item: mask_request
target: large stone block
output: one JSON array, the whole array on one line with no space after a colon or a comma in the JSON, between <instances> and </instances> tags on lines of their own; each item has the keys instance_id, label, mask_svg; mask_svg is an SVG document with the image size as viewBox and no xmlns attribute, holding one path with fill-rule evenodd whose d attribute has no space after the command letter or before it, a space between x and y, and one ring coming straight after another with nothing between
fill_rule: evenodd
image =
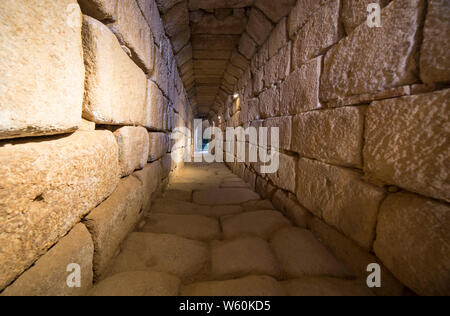
<instances>
[{"instance_id":1,"label":"large stone block","mask_svg":"<svg viewBox=\"0 0 450 316\"><path fill-rule=\"evenodd\" d=\"M293 48L292 63L295 68L300 66L309 60L325 53L327 49L339 41L342 33L340 28L339 21L340 0L331 0L315 12L303 28L301 28L293 42Z\"/></svg>"},{"instance_id":2,"label":"large stone block","mask_svg":"<svg viewBox=\"0 0 450 316\"><path fill-rule=\"evenodd\" d=\"M243 33L240 40L238 48L240 53L246 57L247 59L251 59L255 53L257 49L257 45L253 39L246 33Z\"/></svg>"},{"instance_id":3,"label":"large stone block","mask_svg":"<svg viewBox=\"0 0 450 316\"><path fill-rule=\"evenodd\" d=\"M110 22L115 20L115 9L117 4L117 0L77 0L80 6L83 13L89 16L101 21Z\"/></svg>"},{"instance_id":4,"label":"large stone block","mask_svg":"<svg viewBox=\"0 0 450 316\"><path fill-rule=\"evenodd\" d=\"M303 158L299 160L297 171L297 198L300 203L324 221L333 226L352 239L366 250L370 250L375 236L375 228L377 220L379 205L384 196L384 190L364 182L360 178L360 174L348 169L340 168Z\"/></svg>"},{"instance_id":5,"label":"large stone block","mask_svg":"<svg viewBox=\"0 0 450 316\"><path fill-rule=\"evenodd\" d=\"M119 146L119 163L122 177L130 175L134 170L143 168L147 162L149 154L149 135L146 129L142 127L136 127L126 126L121 128L120 128L114 132Z\"/></svg>"},{"instance_id":6,"label":"large stone block","mask_svg":"<svg viewBox=\"0 0 450 316\"><path fill-rule=\"evenodd\" d=\"M280 153L279 156L279 167L275 173L271 173L267 174L269 178L276 186L280 188L291 192L295 192L296 184L296 159L297 158Z\"/></svg>"},{"instance_id":7,"label":"large stone block","mask_svg":"<svg viewBox=\"0 0 450 316\"><path fill-rule=\"evenodd\" d=\"M261 93L259 97L259 103L260 117L265 118L274 117L279 115L280 101L280 96L279 89L275 86Z\"/></svg>"},{"instance_id":8,"label":"large stone block","mask_svg":"<svg viewBox=\"0 0 450 316\"><path fill-rule=\"evenodd\" d=\"M297 0L280 0L276 1L268 0L256 0L254 6L259 9L273 22L276 23L282 18L287 15L292 8L295 4Z\"/></svg>"},{"instance_id":9,"label":"large stone block","mask_svg":"<svg viewBox=\"0 0 450 316\"><path fill-rule=\"evenodd\" d=\"M303 27L308 20L315 12L317 10L327 1L325 0L298 0L296 5L292 9L289 15L288 20L288 31L290 39L294 39L295 35L300 28Z\"/></svg>"},{"instance_id":10,"label":"large stone block","mask_svg":"<svg viewBox=\"0 0 450 316\"><path fill-rule=\"evenodd\" d=\"M291 45L290 43L287 45L268 61L264 66L264 73L263 82L265 87L268 88L277 83L284 80L288 76L290 72L291 63Z\"/></svg>"},{"instance_id":11,"label":"large stone block","mask_svg":"<svg viewBox=\"0 0 450 316\"><path fill-rule=\"evenodd\" d=\"M288 42L287 27L287 20L288 19L284 18L276 25L269 38L268 45L268 57L270 58L274 56L280 49L286 46Z\"/></svg>"},{"instance_id":12,"label":"large stone block","mask_svg":"<svg viewBox=\"0 0 450 316\"><path fill-rule=\"evenodd\" d=\"M78 132L66 137L37 139L29 142L22 141L0 143L0 242L2 249L0 256L0 287L1 289L32 264L39 256L43 254L71 229L75 223L112 193L116 187L119 179L118 146L112 133L108 131L96 131L94 132Z\"/></svg>"},{"instance_id":13,"label":"large stone block","mask_svg":"<svg viewBox=\"0 0 450 316\"><path fill-rule=\"evenodd\" d=\"M84 224L78 224L51 249L44 255L27 271L23 274L10 286L0 295L5 296L80 296L86 294L92 285L93 279L93 268L92 263L94 252L94 246L90 235ZM81 279L81 287L70 288L67 284L67 280L70 273L66 269L73 263L80 265Z\"/></svg>"},{"instance_id":14,"label":"large stone block","mask_svg":"<svg viewBox=\"0 0 450 316\"><path fill-rule=\"evenodd\" d=\"M151 132L150 134L149 132L150 146L148 160L150 162L155 161L159 159L165 155L168 151L169 142L168 135L164 133L155 133Z\"/></svg>"},{"instance_id":15,"label":"large stone block","mask_svg":"<svg viewBox=\"0 0 450 316\"><path fill-rule=\"evenodd\" d=\"M81 123L81 116L84 82L84 70L82 56L82 47L80 35L81 29L81 12L75 0L51 1L34 0L30 1L20 0L16 1L0 1L0 18L2 22L0 26L0 139L31 136L59 134L74 131Z\"/></svg>"},{"instance_id":16,"label":"large stone block","mask_svg":"<svg viewBox=\"0 0 450 316\"><path fill-rule=\"evenodd\" d=\"M450 45L448 39L450 36L450 4L448 1L436 0L430 0L428 3L427 14L425 22L422 46L420 53L420 71L422 81L427 83L442 82L450 82Z\"/></svg>"},{"instance_id":17,"label":"large stone block","mask_svg":"<svg viewBox=\"0 0 450 316\"><path fill-rule=\"evenodd\" d=\"M298 153L303 157L315 159L328 163L352 167L362 168L362 156L365 112L367 107L346 107L342 108L322 111L315 111L304 113L294 116L292 128L293 133L292 138L292 150Z\"/></svg>"},{"instance_id":18,"label":"large stone block","mask_svg":"<svg viewBox=\"0 0 450 316\"><path fill-rule=\"evenodd\" d=\"M141 182L135 177L132 176L121 179L117 188L110 197L93 210L84 220L84 222L91 234L93 239L95 250L93 265L94 265L94 273L96 280L100 279L106 272L110 262L116 253L121 243L134 227L138 220L142 205L143 199L143 187Z\"/></svg>"},{"instance_id":19,"label":"large stone block","mask_svg":"<svg viewBox=\"0 0 450 316\"><path fill-rule=\"evenodd\" d=\"M172 37L188 28L189 28L189 14L186 1L181 1L165 12L162 18L163 20L166 32L169 37Z\"/></svg>"},{"instance_id":20,"label":"large stone block","mask_svg":"<svg viewBox=\"0 0 450 316\"><path fill-rule=\"evenodd\" d=\"M323 75L321 81L320 100L332 100L354 95L369 93L375 93L387 89L417 82L416 74L418 70L415 58L418 51L419 35L418 31L423 19L424 0L395 0L382 11L382 27L370 28L365 22L356 28L351 34L328 51L325 57ZM358 54L355 54L355 47L358 47Z\"/></svg>"},{"instance_id":21,"label":"large stone block","mask_svg":"<svg viewBox=\"0 0 450 316\"><path fill-rule=\"evenodd\" d=\"M267 145L276 148L291 151L292 120L292 116L284 116L282 117L277 117L266 119L263 124L264 126L268 128L268 132ZM279 145L278 147L273 144L271 138L273 128L278 128L279 134Z\"/></svg>"},{"instance_id":22,"label":"large stone block","mask_svg":"<svg viewBox=\"0 0 450 316\"><path fill-rule=\"evenodd\" d=\"M140 9L136 1L122 0L117 0L116 17L116 22L109 25L109 26L123 45L127 46L131 51L133 61L143 69L146 74L151 74L154 68L155 48L153 36L149 26Z\"/></svg>"},{"instance_id":23,"label":"large stone block","mask_svg":"<svg viewBox=\"0 0 450 316\"><path fill-rule=\"evenodd\" d=\"M290 115L317 109L321 107L319 100L319 92L321 69L322 57L318 57L303 65L299 68L293 71L280 86L281 99L280 110L282 115Z\"/></svg>"},{"instance_id":24,"label":"large stone block","mask_svg":"<svg viewBox=\"0 0 450 316\"><path fill-rule=\"evenodd\" d=\"M253 8L252 9L249 16L249 20L247 26L247 32L250 36L258 45L262 45L266 40L270 34L273 28L272 24L260 10Z\"/></svg>"},{"instance_id":25,"label":"large stone block","mask_svg":"<svg viewBox=\"0 0 450 316\"><path fill-rule=\"evenodd\" d=\"M164 117L166 109L168 106L168 102L161 91L158 87L152 80L148 80L147 94L146 107L146 121L145 125L148 129L157 130L164 130Z\"/></svg>"},{"instance_id":26,"label":"large stone block","mask_svg":"<svg viewBox=\"0 0 450 316\"><path fill-rule=\"evenodd\" d=\"M374 245L375 253L400 281L420 295L450 295L450 209L448 205L407 193L397 193L389 196L382 204L377 228L377 238Z\"/></svg>"},{"instance_id":27,"label":"large stone block","mask_svg":"<svg viewBox=\"0 0 450 316\"><path fill-rule=\"evenodd\" d=\"M143 206L142 208L144 212L150 211L152 205L153 199L152 200L153 194L157 189L161 181L162 171L161 163L159 161L149 164L141 170L137 171L132 174L136 177L142 182L143 186Z\"/></svg>"},{"instance_id":28,"label":"large stone block","mask_svg":"<svg viewBox=\"0 0 450 316\"><path fill-rule=\"evenodd\" d=\"M83 26L83 44L86 69L86 87L83 111L83 117L100 124L123 125L144 125L145 109L146 77L142 70L136 66L123 50L113 33L105 25L90 17L84 15Z\"/></svg>"},{"instance_id":29,"label":"large stone block","mask_svg":"<svg viewBox=\"0 0 450 316\"><path fill-rule=\"evenodd\" d=\"M364 159L364 170L372 178L388 184L392 184L421 194L450 202L450 187L448 169L448 158L450 153L448 143L450 135L450 128L448 124L450 109L450 89L437 92L380 101L372 103L368 110L365 136Z\"/></svg>"}]
</instances>

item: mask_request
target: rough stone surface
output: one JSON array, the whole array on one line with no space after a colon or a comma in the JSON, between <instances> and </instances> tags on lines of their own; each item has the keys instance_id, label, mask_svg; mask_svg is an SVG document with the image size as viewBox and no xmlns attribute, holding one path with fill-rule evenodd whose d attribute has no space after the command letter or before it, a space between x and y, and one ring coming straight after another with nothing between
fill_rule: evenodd
<instances>
[{"instance_id":1,"label":"rough stone surface","mask_svg":"<svg viewBox=\"0 0 450 316\"><path fill-rule=\"evenodd\" d=\"M81 12L75 0L68 0L53 2L17 0L19 1L2 1L0 5L0 46L0 139L31 136L59 134L74 131L81 123L81 113L83 96L84 74L80 33L81 29ZM71 23L66 23L68 18L66 8L72 4ZM52 46L52 54L48 53L48 46Z\"/></svg>"},{"instance_id":2,"label":"rough stone surface","mask_svg":"<svg viewBox=\"0 0 450 316\"><path fill-rule=\"evenodd\" d=\"M20 276L17 280L2 293L2 296L78 296L86 294L92 285L93 277L92 268L92 261L94 252L94 248L91 237L85 226L81 224L78 224L51 249L36 262L33 267ZM66 281L69 274L66 270L69 264L76 262L80 265L81 275L81 288L69 288Z\"/></svg>"},{"instance_id":3,"label":"rough stone surface","mask_svg":"<svg viewBox=\"0 0 450 316\"><path fill-rule=\"evenodd\" d=\"M368 111L365 137L366 141L364 151L365 172L371 177L421 194L450 202L450 187L448 169L448 159L450 152L448 145L448 141L450 134L449 118L450 104L450 89L437 92L376 102L372 103Z\"/></svg>"},{"instance_id":4,"label":"rough stone surface","mask_svg":"<svg viewBox=\"0 0 450 316\"><path fill-rule=\"evenodd\" d=\"M146 165L142 170L136 171L133 175L141 181L143 186L143 199L142 208L144 212L150 211L153 200L152 196L154 192L156 192L158 186L161 181L162 168L160 162L158 161Z\"/></svg>"},{"instance_id":5,"label":"rough stone surface","mask_svg":"<svg viewBox=\"0 0 450 316\"><path fill-rule=\"evenodd\" d=\"M191 239L208 241L206 240L220 239L221 233L218 220L209 217L197 215L158 214L150 214L147 218L147 223L141 231L145 232L156 233L171 234Z\"/></svg>"},{"instance_id":6,"label":"rough stone surface","mask_svg":"<svg viewBox=\"0 0 450 316\"><path fill-rule=\"evenodd\" d=\"M416 65L415 56L418 50L418 27L422 23L424 0L395 0L382 11L382 28L370 28L365 24L360 25L347 37L341 41L327 52L324 63L324 68L321 83L320 96L321 100L330 100L342 98L346 96L377 92L402 85L411 84L417 81L416 74L418 70ZM355 47L358 47L359 54L355 54Z\"/></svg>"},{"instance_id":7,"label":"rough stone surface","mask_svg":"<svg viewBox=\"0 0 450 316\"><path fill-rule=\"evenodd\" d=\"M307 111L315 110L321 108L321 105L319 101L319 90L321 70L321 63L322 57L318 57L308 62L292 72L280 86L281 101L280 106L280 111L282 115L289 115L296 114Z\"/></svg>"},{"instance_id":8,"label":"rough stone surface","mask_svg":"<svg viewBox=\"0 0 450 316\"><path fill-rule=\"evenodd\" d=\"M180 283L180 279L174 276L165 273L148 271L131 271L117 274L106 279L97 284L90 292L90 296L117 296L121 297L128 296L177 296L179 293Z\"/></svg>"},{"instance_id":9,"label":"rough stone surface","mask_svg":"<svg viewBox=\"0 0 450 316\"><path fill-rule=\"evenodd\" d=\"M106 26L92 18L84 15L83 24L83 41L84 57L86 68L86 78L85 83L86 87L83 108L83 117L98 124L105 124L118 125L122 124L137 125L144 125L145 110L146 76L133 62L123 50L115 36Z\"/></svg>"},{"instance_id":10,"label":"rough stone surface","mask_svg":"<svg viewBox=\"0 0 450 316\"><path fill-rule=\"evenodd\" d=\"M280 212L267 210L268 211L261 211L247 212L240 214L223 217L221 220L223 230L224 238L228 239L232 239L236 237L250 235L259 237L267 240L273 233L282 227L291 225L290 223Z\"/></svg>"},{"instance_id":11,"label":"rough stone surface","mask_svg":"<svg viewBox=\"0 0 450 316\"><path fill-rule=\"evenodd\" d=\"M118 147L112 133L105 131L78 132L66 137L40 139L36 141L9 143L3 141L0 145L0 242L3 246L0 255L0 288L4 287L20 273L30 266L33 262L71 229L75 223L112 193L119 182Z\"/></svg>"},{"instance_id":12,"label":"rough stone surface","mask_svg":"<svg viewBox=\"0 0 450 316\"><path fill-rule=\"evenodd\" d=\"M345 30L347 34L352 33L355 28L362 24L367 22L368 17L368 8L369 4L379 4L382 9L388 4L389 4L390 0L342 0L342 8L341 15Z\"/></svg>"},{"instance_id":13,"label":"rough stone surface","mask_svg":"<svg viewBox=\"0 0 450 316\"><path fill-rule=\"evenodd\" d=\"M283 191L277 190L273 196L273 203L276 209L284 214L298 227L303 228L307 228L309 224L311 218L311 214L304 208L294 201L289 198Z\"/></svg>"},{"instance_id":14,"label":"rough stone surface","mask_svg":"<svg viewBox=\"0 0 450 316\"><path fill-rule=\"evenodd\" d=\"M381 269L381 274L382 286L379 288L373 288L372 291L378 296L402 296L406 293L405 288L392 274L377 257L358 246L356 243L316 217L313 217L309 223L309 226L311 230L318 239L331 250L336 257L343 262L350 268L354 275L362 279L367 278L367 268L369 264L376 263L380 265Z\"/></svg>"},{"instance_id":15,"label":"rough stone surface","mask_svg":"<svg viewBox=\"0 0 450 316\"><path fill-rule=\"evenodd\" d=\"M263 118L274 117L279 115L280 103L280 95L279 90L275 85L273 87L261 93L259 97L259 103L260 117Z\"/></svg>"},{"instance_id":16,"label":"rough stone surface","mask_svg":"<svg viewBox=\"0 0 450 316\"><path fill-rule=\"evenodd\" d=\"M283 277L288 278L294 278L306 276L327 276L343 278L351 276L349 270L340 262L315 238L311 232L299 228L290 227L279 230L273 237L270 242L283 272Z\"/></svg>"},{"instance_id":17,"label":"rough stone surface","mask_svg":"<svg viewBox=\"0 0 450 316\"><path fill-rule=\"evenodd\" d=\"M365 115L366 107L346 107L337 109L304 113L294 116L293 121L292 150L298 153L303 157L312 158L328 163L344 166L362 168L362 156Z\"/></svg>"},{"instance_id":18,"label":"rough stone surface","mask_svg":"<svg viewBox=\"0 0 450 316\"><path fill-rule=\"evenodd\" d=\"M254 6L262 11L272 22L276 23L283 17L289 13L289 12L296 3L296 0L280 0L276 1L266 0L256 0Z\"/></svg>"},{"instance_id":19,"label":"rough stone surface","mask_svg":"<svg viewBox=\"0 0 450 316\"><path fill-rule=\"evenodd\" d=\"M331 0L313 14L310 19L303 28L301 28L293 43L293 58L292 62L294 67L298 67L300 66L309 60L322 54L330 47L338 42L341 37L341 31L339 25L339 16L340 0Z\"/></svg>"},{"instance_id":20,"label":"rough stone surface","mask_svg":"<svg viewBox=\"0 0 450 316\"><path fill-rule=\"evenodd\" d=\"M340 296L338 297L347 296L353 297L356 296L375 296L361 281L351 281L334 278L324 277L304 277L302 278L282 282L282 284L289 296Z\"/></svg>"},{"instance_id":21,"label":"rough stone surface","mask_svg":"<svg viewBox=\"0 0 450 316\"><path fill-rule=\"evenodd\" d=\"M283 116L279 117L269 118L265 120L263 126L268 128L267 145L271 147L286 150L291 150L292 134L292 116ZM271 138L272 128L278 128L279 134L279 146L275 146L272 142Z\"/></svg>"},{"instance_id":22,"label":"rough stone surface","mask_svg":"<svg viewBox=\"0 0 450 316\"><path fill-rule=\"evenodd\" d=\"M294 39L295 35L300 28L304 26L304 25L308 20L315 12L317 10L327 1L325 0L298 0L296 4L291 11L288 18L288 31L290 39Z\"/></svg>"},{"instance_id":23,"label":"rough stone surface","mask_svg":"<svg viewBox=\"0 0 450 316\"><path fill-rule=\"evenodd\" d=\"M239 52L244 55L247 59L251 59L255 53L256 51L256 44L253 39L251 39L249 35L245 32L241 37L239 44Z\"/></svg>"},{"instance_id":24,"label":"rough stone surface","mask_svg":"<svg viewBox=\"0 0 450 316\"><path fill-rule=\"evenodd\" d=\"M205 205L222 205L239 204L253 200L258 200L259 196L254 192L248 189L213 189L211 190L207 190L194 192L193 201L198 204Z\"/></svg>"},{"instance_id":25,"label":"rough stone surface","mask_svg":"<svg viewBox=\"0 0 450 316\"><path fill-rule=\"evenodd\" d=\"M249 21L247 27L247 31L249 35L258 45L262 45L270 34L273 27L271 22L266 17L262 12L252 7L249 17Z\"/></svg>"},{"instance_id":26,"label":"rough stone surface","mask_svg":"<svg viewBox=\"0 0 450 316\"><path fill-rule=\"evenodd\" d=\"M274 256L267 242L260 238L252 237L246 237L230 241L218 242L212 244L211 254L212 276L223 279L241 277L247 275L267 275L275 277L279 277L280 271Z\"/></svg>"},{"instance_id":27,"label":"rough stone surface","mask_svg":"<svg viewBox=\"0 0 450 316\"><path fill-rule=\"evenodd\" d=\"M377 229L377 239L374 245L375 253L392 272L407 286L420 295L450 295L450 248L449 244L450 236L450 207L446 204L442 204L432 200L406 193L397 193L389 196L382 204Z\"/></svg>"},{"instance_id":28,"label":"rough stone surface","mask_svg":"<svg viewBox=\"0 0 450 316\"><path fill-rule=\"evenodd\" d=\"M297 198L300 203L317 216L337 228L367 250L371 249L375 234L375 226L377 221L378 209L380 203L384 196L384 191L379 188L362 181L359 174L351 170L333 166L303 158L299 160L297 171Z\"/></svg>"},{"instance_id":29,"label":"rough stone surface","mask_svg":"<svg viewBox=\"0 0 450 316\"><path fill-rule=\"evenodd\" d=\"M139 7L136 1L122 0L117 0L116 15L116 21L114 24L110 24L109 26L119 39L121 43L130 49L132 53L132 60L143 69L145 73L149 74L153 73L155 56L155 47L152 32Z\"/></svg>"},{"instance_id":30,"label":"rough stone surface","mask_svg":"<svg viewBox=\"0 0 450 316\"><path fill-rule=\"evenodd\" d=\"M267 176L274 184L280 188L294 193L296 189L296 163L297 159L295 157L286 155L281 153L279 155L279 167L275 173L268 173Z\"/></svg>"},{"instance_id":31,"label":"rough stone surface","mask_svg":"<svg viewBox=\"0 0 450 316\"><path fill-rule=\"evenodd\" d=\"M164 114L167 107L167 100L164 96L162 92L158 87L152 80L148 80L147 93L147 97L145 109L146 109L145 120L145 125L148 129L157 130L164 130Z\"/></svg>"},{"instance_id":32,"label":"rough stone surface","mask_svg":"<svg viewBox=\"0 0 450 316\"><path fill-rule=\"evenodd\" d=\"M193 11L198 9L211 10L225 8L241 8L250 6L253 4L254 0L190 0L189 3L189 9Z\"/></svg>"},{"instance_id":33,"label":"rough stone surface","mask_svg":"<svg viewBox=\"0 0 450 316\"><path fill-rule=\"evenodd\" d=\"M94 273L97 280L103 276L109 265L110 260L113 258L121 243L134 227L138 220L142 205L143 193L142 183L136 178L131 176L126 178L121 179L117 188L110 197L92 211L84 220L84 222L92 236L94 243L95 251L93 265L94 263Z\"/></svg>"},{"instance_id":34,"label":"rough stone surface","mask_svg":"<svg viewBox=\"0 0 450 316\"><path fill-rule=\"evenodd\" d=\"M109 22L115 20L115 8L117 4L117 0L77 0L80 6L83 13L100 21L105 21Z\"/></svg>"},{"instance_id":35,"label":"rough stone surface","mask_svg":"<svg viewBox=\"0 0 450 316\"><path fill-rule=\"evenodd\" d=\"M146 129L142 127L136 127L126 126L120 128L114 132L119 148L119 163L122 177L130 175L135 169L142 169L147 163L149 152L149 135Z\"/></svg>"},{"instance_id":36,"label":"rough stone surface","mask_svg":"<svg viewBox=\"0 0 450 316\"><path fill-rule=\"evenodd\" d=\"M206 268L209 258L208 248L206 244L199 242L172 235L145 233L131 233L122 246L122 251L119 256L115 259L112 265L111 274L116 273L130 271L145 271L149 270L169 273L178 276L184 281L188 281L195 275L202 272Z\"/></svg>"},{"instance_id":37,"label":"rough stone surface","mask_svg":"<svg viewBox=\"0 0 450 316\"><path fill-rule=\"evenodd\" d=\"M450 82L450 44L444 39L450 37L450 4L446 1L430 0L428 2L428 6L424 29L424 36L420 54L420 71L422 81L427 83L440 82Z\"/></svg>"},{"instance_id":38,"label":"rough stone surface","mask_svg":"<svg viewBox=\"0 0 450 316\"><path fill-rule=\"evenodd\" d=\"M148 160L149 162L155 161L159 159L167 153L168 149L168 137L166 134L162 133L149 133L150 144Z\"/></svg>"},{"instance_id":39,"label":"rough stone surface","mask_svg":"<svg viewBox=\"0 0 450 316\"><path fill-rule=\"evenodd\" d=\"M282 296L286 294L283 288L276 280L271 277L265 276L250 276L245 278L223 281L216 281L192 284L183 287L181 294L184 296L228 296L237 297L254 296L252 297L261 296Z\"/></svg>"}]
</instances>

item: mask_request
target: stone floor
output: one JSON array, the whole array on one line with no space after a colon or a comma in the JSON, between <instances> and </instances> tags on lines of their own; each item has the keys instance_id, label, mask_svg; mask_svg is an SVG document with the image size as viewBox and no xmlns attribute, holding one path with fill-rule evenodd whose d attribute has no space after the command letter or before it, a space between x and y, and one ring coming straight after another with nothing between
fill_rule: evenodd
<instances>
[{"instance_id":1,"label":"stone floor","mask_svg":"<svg viewBox=\"0 0 450 316\"><path fill-rule=\"evenodd\" d=\"M146 215L136 231L130 234L122 246L120 254L113 261L107 278L97 283L91 295L139 295L227 296L342 295L359 296L372 294L360 280L354 279L349 270L340 262L307 230L294 227L290 221L274 209L269 201L264 201L223 164L199 164L186 166L170 184L163 198L155 201L151 213Z\"/></svg>"}]
</instances>

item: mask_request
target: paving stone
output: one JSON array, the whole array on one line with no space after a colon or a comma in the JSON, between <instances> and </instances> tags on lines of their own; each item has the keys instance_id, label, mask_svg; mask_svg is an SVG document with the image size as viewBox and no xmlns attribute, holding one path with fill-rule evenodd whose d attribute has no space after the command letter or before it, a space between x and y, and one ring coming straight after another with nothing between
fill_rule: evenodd
<instances>
[{"instance_id":1,"label":"paving stone","mask_svg":"<svg viewBox=\"0 0 450 316\"><path fill-rule=\"evenodd\" d=\"M275 209L272 204L271 201L267 200L257 200L255 201L250 201L242 204L241 206L247 211L266 210L273 210Z\"/></svg>"},{"instance_id":2,"label":"paving stone","mask_svg":"<svg viewBox=\"0 0 450 316\"><path fill-rule=\"evenodd\" d=\"M171 199L189 202L192 200L192 191L188 190L181 190L171 189L169 188L164 194L164 198L167 199Z\"/></svg>"},{"instance_id":3,"label":"paving stone","mask_svg":"<svg viewBox=\"0 0 450 316\"><path fill-rule=\"evenodd\" d=\"M290 222L279 212L266 210L268 211L262 211L246 212L241 214L228 216L221 218L222 227L223 227L224 238L229 239L241 236L250 235L256 236L267 240L275 231L285 226L290 226Z\"/></svg>"},{"instance_id":4,"label":"paving stone","mask_svg":"<svg viewBox=\"0 0 450 316\"><path fill-rule=\"evenodd\" d=\"M260 199L259 195L252 191L248 189L211 189L213 190L198 191L194 192L193 199L194 202L199 204L206 205L220 205L239 204L250 201Z\"/></svg>"},{"instance_id":5,"label":"paving stone","mask_svg":"<svg viewBox=\"0 0 450 316\"><path fill-rule=\"evenodd\" d=\"M141 231L144 232L169 234L173 234L182 237L198 240L207 240L220 239L221 235L219 221L210 217L195 215L184 215L162 214L151 214L146 218L147 222Z\"/></svg>"},{"instance_id":6,"label":"paving stone","mask_svg":"<svg viewBox=\"0 0 450 316\"><path fill-rule=\"evenodd\" d=\"M152 206L151 211L154 213L177 214L186 215L194 215L192 214L203 215L209 213L212 207L199 205L192 203L184 201L172 199L157 199Z\"/></svg>"},{"instance_id":7,"label":"paving stone","mask_svg":"<svg viewBox=\"0 0 450 316\"><path fill-rule=\"evenodd\" d=\"M207 267L209 260L209 252L207 244L172 235L135 232L130 234L127 240L123 243L121 252L117 258L113 261L110 272L110 275L122 272L133 271L145 271L149 270L153 271L164 272L178 276L184 281L192 281L194 276L203 272Z\"/></svg>"},{"instance_id":8,"label":"paving stone","mask_svg":"<svg viewBox=\"0 0 450 316\"><path fill-rule=\"evenodd\" d=\"M183 287L181 293L182 296L229 296L233 297L250 296L281 296L285 295L285 291L281 285L274 279L268 276L251 276L243 278L232 280L197 283L191 284Z\"/></svg>"},{"instance_id":9,"label":"paving stone","mask_svg":"<svg viewBox=\"0 0 450 316\"><path fill-rule=\"evenodd\" d=\"M267 242L260 238L254 237L246 237L230 241L218 242L213 242L211 251L212 263L212 275L217 278L223 279L239 277L247 275L256 274L269 275L275 277L280 277L280 271L274 256Z\"/></svg>"},{"instance_id":10,"label":"paving stone","mask_svg":"<svg viewBox=\"0 0 450 316\"><path fill-rule=\"evenodd\" d=\"M304 277L298 279L286 281L281 283L289 296L375 296L361 281L352 281L326 277Z\"/></svg>"},{"instance_id":11,"label":"paving stone","mask_svg":"<svg viewBox=\"0 0 450 316\"><path fill-rule=\"evenodd\" d=\"M283 272L283 276L287 278L294 278L306 276L329 276L341 278L351 277L352 276L348 269L340 262L315 238L311 232L300 228L289 227L279 230L273 237L270 242Z\"/></svg>"},{"instance_id":12,"label":"paving stone","mask_svg":"<svg viewBox=\"0 0 450 316\"><path fill-rule=\"evenodd\" d=\"M135 271L131 272L126 272L117 274L106 279L98 283L90 292L90 296L177 296L179 293L180 283L180 279L174 276L165 273L148 271Z\"/></svg>"}]
</instances>

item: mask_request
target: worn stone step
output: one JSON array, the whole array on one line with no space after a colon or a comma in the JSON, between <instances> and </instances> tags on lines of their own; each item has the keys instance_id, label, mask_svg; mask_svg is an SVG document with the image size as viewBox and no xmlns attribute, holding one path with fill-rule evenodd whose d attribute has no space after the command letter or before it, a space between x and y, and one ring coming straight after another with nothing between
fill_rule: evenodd
<instances>
[{"instance_id":1,"label":"worn stone step","mask_svg":"<svg viewBox=\"0 0 450 316\"><path fill-rule=\"evenodd\" d=\"M353 276L346 266L335 258L330 251L323 246L314 236L310 231L303 229L292 227L286 227L275 233L270 242L283 273L283 277L288 278L296 278L306 276L329 276L341 278L348 278Z\"/></svg>"},{"instance_id":2,"label":"worn stone step","mask_svg":"<svg viewBox=\"0 0 450 316\"><path fill-rule=\"evenodd\" d=\"M283 216L280 212L267 210L257 211L247 212L240 214L221 217L221 221L225 240L226 239L231 239L239 236L252 235L265 239L267 239L277 230L285 226L289 226L291 225L288 219Z\"/></svg>"},{"instance_id":3,"label":"worn stone step","mask_svg":"<svg viewBox=\"0 0 450 316\"><path fill-rule=\"evenodd\" d=\"M281 282L288 296L374 296L374 295L369 288L365 287L361 281L345 280L327 277L304 277L302 278Z\"/></svg>"},{"instance_id":4,"label":"worn stone step","mask_svg":"<svg viewBox=\"0 0 450 316\"><path fill-rule=\"evenodd\" d=\"M233 240L229 240L221 242L213 242L211 246L211 260L212 277L219 279L223 279L240 277L248 275L268 275L276 278L280 276L280 271L274 255L271 250L269 244L263 239L255 237L246 237Z\"/></svg>"},{"instance_id":5,"label":"worn stone step","mask_svg":"<svg viewBox=\"0 0 450 316\"><path fill-rule=\"evenodd\" d=\"M110 275L122 272L131 271L153 271L164 272L178 276L183 280L192 280L194 276L203 273L207 268L209 261L209 252L208 245L202 242L191 240L173 235L135 232L130 234L128 238L122 246L122 250L118 257L114 260L110 271Z\"/></svg>"},{"instance_id":6,"label":"worn stone step","mask_svg":"<svg viewBox=\"0 0 450 316\"><path fill-rule=\"evenodd\" d=\"M249 189L239 189L234 188L230 189L214 189L194 192L193 199L194 203L205 205L220 205L239 204L254 200L259 200L260 198L258 194Z\"/></svg>"},{"instance_id":7,"label":"worn stone step","mask_svg":"<svg viewBox=\"0 0 450 316\"><path fill-rule=\"evenodd\" d=\"M234 297L241 296L282 296L286 294L285 290L274 278L267 276L250 276L239 279L222 281L216 281L197 283L191 284L183 287L181 293L182 296L230 296Z\"/></svg>"},{"instance_id":8,"label":"worn stone step","mask_svg":"<svg viewBox=\"0 0 450 316\"><path fill-rule=\"evenodd\" d=\"M180 278L165 273L148 271L133 271L116 274L96 284L90 292L90 296L175 296L179 295L180 285Z\"/></svg>"},{"instance_id":9,"label":"worn stone step","mask_svg":"<svg viewBox=\"0 0 450 316\"><path fill-rule=\"evenodd\" d=\"M172 234L190 239L201 240L206 240L221 239L221 232L219 222L217 219L205 216L195 215L185 215L163 214L151 214L146 218L147 222L141 231L144 232L157 233Z\"/></svg>"}]
</instances>

